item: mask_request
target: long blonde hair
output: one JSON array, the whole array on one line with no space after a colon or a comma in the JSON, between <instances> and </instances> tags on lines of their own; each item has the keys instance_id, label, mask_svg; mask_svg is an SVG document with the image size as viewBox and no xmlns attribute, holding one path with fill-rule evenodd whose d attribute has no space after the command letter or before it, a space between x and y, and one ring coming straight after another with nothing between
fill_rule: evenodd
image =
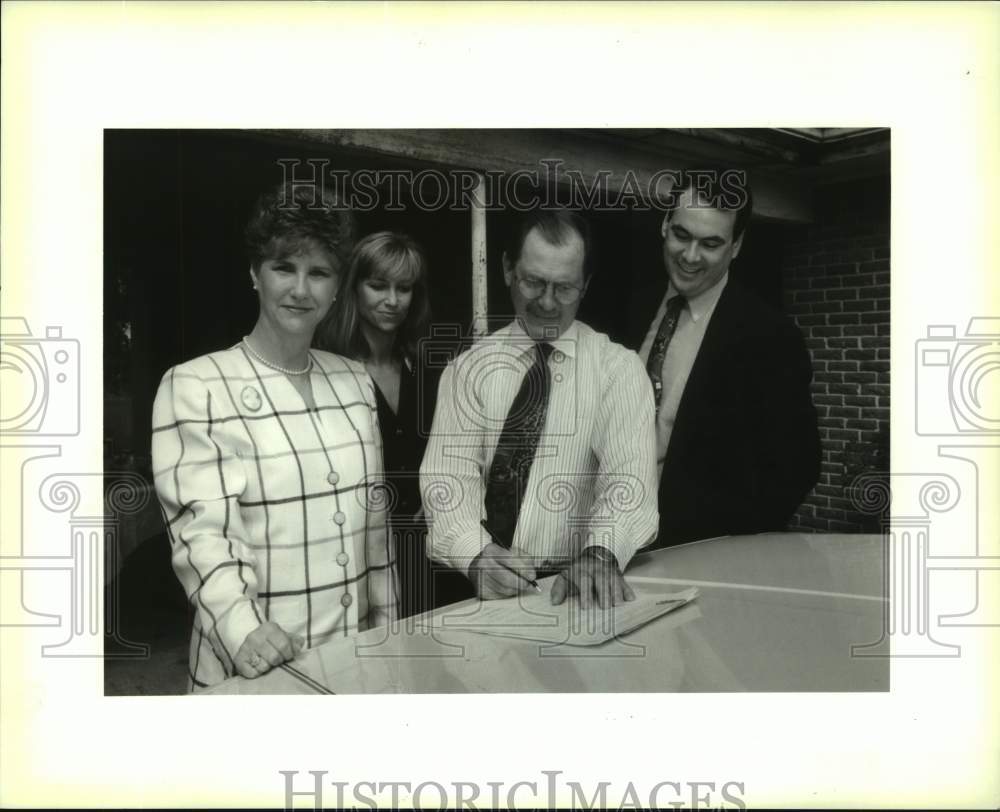
<instances>
[{"instance_id":1,"label":"long blonde hair","mask_svg":"<svg viewBox=\"0 0 1000 812\"><path fill-rule=\"evenodd\" d=\"M382 231L367 235L354 246L348 265L348 270L335 305L316 331L316 344L319 348L362 361L370 355L371 350L361 330L357 301L357 287L362 281L375 277L392 278L409 277L413 284L413 295L407 315L396 334L396 352L404 358L416 359L418 340L426 334L431 318L427 287L427 263L423 250L417 242L407 235L398 232Z\"/></svg>"}]
</instances>

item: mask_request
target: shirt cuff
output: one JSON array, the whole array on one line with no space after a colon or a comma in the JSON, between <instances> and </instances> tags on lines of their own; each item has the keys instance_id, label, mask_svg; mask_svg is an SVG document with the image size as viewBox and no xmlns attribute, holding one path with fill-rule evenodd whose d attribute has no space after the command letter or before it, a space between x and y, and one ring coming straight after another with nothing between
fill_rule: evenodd
<instances>
[{"instance_id":1,"label":"shirt cuff","mask_svg":"<svg viewBox=\"0 0 1000 812\"><path fill-rule=\"evenodd\" d=\"M467 578L469 575L469 568L472 562L482 551L485 547L482 538L484 534L479 532L458 538L453 544L448 556L451 567L463 573Z\"/></svg>"},{"instance_id":2,"label":"shirt cuff","mask_svg":"<svg viewBox=\"0 0 1000 812\"><path fill-rule=\"evenodd\" d=\"M636 545L625 539L618 539L610 538L609 534L589 532L582 549L590 547L599 547L609 550L614 555L620 570L624 572L639 547L649 543L653 539L644 540L642 545Z\"/></svg>"}]
</instances>

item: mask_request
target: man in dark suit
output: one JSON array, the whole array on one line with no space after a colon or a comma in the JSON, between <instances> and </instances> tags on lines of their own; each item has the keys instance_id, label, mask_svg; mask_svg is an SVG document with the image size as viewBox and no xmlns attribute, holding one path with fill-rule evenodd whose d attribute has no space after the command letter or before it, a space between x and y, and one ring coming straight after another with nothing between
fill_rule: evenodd
<instances>
[{"instance_id":1,"label":"man in dark suit","mask_svg":"<svg viewBox=\"0 0 1000 812\"><path fill-rule=\"evenodd\" d=\"M800 332L792 322L729 277L730 264L739 254L752 209L752 197L743 172L682 173L674 189L672 203L662 222L663 256L670 283L639 350L652 382L657 406L657 457L660 473L659 496L660 524L656 548L715 536L781 530L818 479L820 454L816 415L810 396L811 364Z\"/></svg>"}]
</instances>

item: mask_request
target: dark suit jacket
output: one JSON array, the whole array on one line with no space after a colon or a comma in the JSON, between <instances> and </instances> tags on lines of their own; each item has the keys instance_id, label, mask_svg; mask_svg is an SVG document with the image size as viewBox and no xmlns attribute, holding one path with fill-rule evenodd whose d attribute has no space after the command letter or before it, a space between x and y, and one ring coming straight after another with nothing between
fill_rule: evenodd
<instances>
[{"instance_id":1,"label":"dark suit jacket","mask_svg":"<svg viewBox=\"0 0 1000 812\"><path fill-rule=\"evenodd\" d=\"M660 530L654 548L727 534L743 534L782 529L819 477L820 451L816 413L810 395L811 363L799 329L788 319L730 278L717 304L681 399L664 465L659 490ZM645 321L647 329L655 313Z\"/></svg>"}]
</instances>

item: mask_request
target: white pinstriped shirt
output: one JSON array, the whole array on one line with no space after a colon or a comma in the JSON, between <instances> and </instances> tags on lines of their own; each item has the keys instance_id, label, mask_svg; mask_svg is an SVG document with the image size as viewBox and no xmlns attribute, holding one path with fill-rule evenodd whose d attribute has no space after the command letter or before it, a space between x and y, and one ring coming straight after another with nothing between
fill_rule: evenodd
<instances>
[{"instance_id":1,"label":"white pinstriped shirt","mask_svg":"<svg viewBox=\"0 0 1000 812\"><path fill-rule=\"evenodd\" d=\"M269 619L290 634L302 634L307 648L351 634L395 617L394 571L388 544L384 499L371 488L382 481L381 444L372 382L361 364L315 349L310 377L316 408L310 410L285 376L258 363L240 345L180 364L165 373L153 406L152 458L155 484L172 546L172 564L195 610L189 676L195 689L218 682L234 674L233 659L248 634Z\"/></svg>"},{"instance_id":2,"label":"white pinstriped shirt","mask_svg":"<svg viewBox=\"0 0 1000 812\"><path fill-rule=\"evenodd\" d=\"M554 344L548 361L552 383L546 419L529 477L512 545L534 557L539 567L555 566L594 543L611 549L623 569L636 551L654 538L658 525L652 386L637 355L580 322L574 322ZM485 483L509 408L534 357L531 340L516 321L480 341L449 364L442 376L431 435L421 469L421 492L430 527L428 555L466 573L472 560L491 541L479 523L485 516Z\"/></svg>"}]
</instances>

